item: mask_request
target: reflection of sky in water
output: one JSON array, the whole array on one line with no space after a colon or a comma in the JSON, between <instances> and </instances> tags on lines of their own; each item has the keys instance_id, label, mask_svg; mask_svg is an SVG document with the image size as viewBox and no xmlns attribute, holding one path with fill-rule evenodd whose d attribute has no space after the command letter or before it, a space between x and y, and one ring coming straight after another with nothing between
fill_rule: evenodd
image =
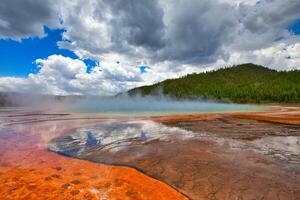
<instances>
[{"instance_id":1,"label":"reflection of sky in water","mask_svg":"<svg viewBox=\"0 0 300 200\"><path fill-rule=\"evenodd\" d=\"M150 121L128 121L126 122L113 121L109 122L106 122L90 128L81 128L67 135L62 138L59 138L50 144L50 149L58 152L60 148L61 149L69 150L75 147L78 148L79 146L83 152L86 148L90 149L94 147L103 148L109 148L112 150L117 150L113 148L120 145L118 144L124 144L124 147L133 143L139 142L140 143L146 142L157 139L162 140L167 140L172 138L170 136L174 137L187 138L192 136L194 134L192 132L186 131L179 128L175 128L169 127Z\"/></svg>"},{"instance_id":2,"label":"reflection of sky in water","mask_svg":"<svg viewBox=\"0 0 300 200\"><path fill-rule=\"evenodd\" d=\"M49 145L50 149L64 155L72 156L86 153L89 151L95 151L104 150L113 152L117 152L131 145L144 144L152 140L168 141L177 140L182 140L197 137L197 140L208 140L225 148L229 148L233 150L250 150L292 163L296 163L300 164L300 137L294 136L267 136L257 140L249 141L239 140L215 136L214 133L205 132L201 134L188 131L175 127L170 127L150 121L112 121L108 122L103 122L96 126L88 128L80 128L75 131L60 138L53 140Z\"/></svg>"},{"instance_id":3,"label":"reflection of sky in water","mask_svg":"<svg viewBox=\"0 0 300 200\"><path fill-rule=\"evenodd\" d=\"M145 133L142 129L141 133L141 137L140 135L141 140L147 140L146 131Z\"/></svg>"},{"instance_id":4,"label":"reflection of sky in water","mask_svg":"<svg viewBox=\"0 0 300 200\"><path fill-rule=\"evenodd\" d=\"M85 146L88 148L92 147L99 144L100 145L101 145L101 141L100 139L98 140L91 131L88 131L87 133L87 137Z\"/></svg>"}]
</instances>

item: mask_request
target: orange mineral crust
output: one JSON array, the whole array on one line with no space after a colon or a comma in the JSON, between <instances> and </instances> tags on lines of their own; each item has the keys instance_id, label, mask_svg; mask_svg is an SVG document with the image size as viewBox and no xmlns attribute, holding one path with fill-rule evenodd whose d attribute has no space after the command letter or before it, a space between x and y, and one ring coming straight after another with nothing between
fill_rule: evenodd
<instances>
[{"instance_id":1,"label":"orange mineral crust","mask_svg":"<svg viewBox=\"0 0 300 200\"><path fill-rule=\"evenodd\" d=\"M258 111L244 112L239 111L233 112L235 111L229 112L215 112L207 113L185 114L173 114L162 116L154 116L148 117L152 120L156 122L170 124L181 122L185 122L190 121L188 122L199 121L209 121L226 117L234 117L240 119L245 119L263 121L268 122L285 124L300 125L300 107L298 106L267 105L263 105L267 110Z\"/></svg>"},{"instance_id":2,"label":"orange mineral crust","mask_svg":"<svg viewBox=\"0 0 300 200\"><path fill-rule=\"evenodd\" d=\"M270 110L269 111L261 112L252 112L246 113L248 112L242 113L232 113L231 115L237 118L242 119L249 119L261 121L277 123L285 124L300 125L300 107L298 106L272 106Z\"/></svg>"},{"instance_id":3,"label":"orange mineral crust","mask_svg":"<svg viewBox=\"0 0 300 200\"><path fill-rule=\"evenodd\" d=\"M186 199L186 197L169 186L161 182L147 176L129 167L118 167L94 163L87 161L74 159L58 155L47 150L47 143L50 139L73 129L78 126L82 127L95 122L89 121L65 122L67 121L55 121L35 124L19 125L1 130L0 138L0 199L22 199L26 200L33 199L131 199Z\"/></svg>"}]
</instances>

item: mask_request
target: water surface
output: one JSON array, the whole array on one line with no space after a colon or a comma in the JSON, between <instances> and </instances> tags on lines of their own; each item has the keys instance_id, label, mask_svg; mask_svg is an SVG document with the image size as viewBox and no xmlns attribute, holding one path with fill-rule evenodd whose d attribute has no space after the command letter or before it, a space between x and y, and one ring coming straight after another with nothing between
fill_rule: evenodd
<instances>
[{"instance_id":1,"label":"water surface","mask_svg":"<svg viewBox=\"0 0 300 200\"><path fill-rule=\"evenodd\" d=\"M79 102L72 105L67 106L68 109L74 112L89 113L115 114L138 115L154 115L152 114L164 115L177 113L181 114L188 113L219 112L242 111L258 111L267 109L266 107L260 106L249 105L231 104L210 102L182 100L178 100L163 98L159 99L155 98L101 98L103 99L89 100L84 100Z\"/></svg>"}]
</instances>

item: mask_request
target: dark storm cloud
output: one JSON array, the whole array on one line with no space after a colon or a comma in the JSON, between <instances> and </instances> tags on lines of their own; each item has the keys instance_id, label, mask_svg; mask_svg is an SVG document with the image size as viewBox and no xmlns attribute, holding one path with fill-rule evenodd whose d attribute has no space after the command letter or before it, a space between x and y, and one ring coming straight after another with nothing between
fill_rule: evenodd
<instances>
[{"instance_id":1,"label":"dark storm cloud","mask_svg":"<svg viewBox=\"0 0 300 200\"><path fill-rule=\"evenodd\" d=\"M32 0L2 0L0 4L0 38L6 38L19 39L28 37L33 36L43 36L43 26L46 25L50 27L58 26L59 22L59 18L52 5L55 5L53 1L47 0L40 1Z\"/></svg>"},{"instance_id":2,"label":"dark storm cloud","mask_svg":"<svg viewBox=\"0 0 300 200\"><path fill-rule=\"evenodd\" d=\"M106 0L105 2L109 7L114 16L110 24L112 27L112 41L115 45L115 49L125 49L119 47L129 45L136 47L144 47L155 62L159 60L163 61L166 60L175 61L181 63L198 63L213 62L216 58L223 44L227 42L231 35L235 30L237 20L234 15L233 8L227 4L223 4L215 1L206 0L200 1L196 0L182 1L170 1L169 10L165 9L158 1L152 0L143 1L137 0L123 1L125 0L118 0L114 1ZM163 17L166 17L167 26L164 24Z\"/></svg>"},{"instance_id":3,"label":"dark storm cloud","mask_svg":"<svg viewBox=\"0 0 300 200\"><path fill-rule=\"evenodd\" d=\"M232 43L231 47L237 51L252 51L260 49L267 48L272 46L278 42L286 42L291 39L291 35L288 30L289 24L295 20L300 18L300 0L288 0L284 1L280 0L263 0L253 6L243 5L239 6L237 14L241 26L238 33Z\"/></svg>"},{"instance_id":4,"label":"dark storm cloud","mask_svg":"<svg viewBox=\"0 0 300 200\"><path fill-rule=\"evenodd\" d=\"M236 11L233 6L215 1L205 0L200 1L196 0L159 1L155 0L130 0L126 1L122 0L106 0L102 1L96 1L91 7L84 3L81 7L75 6L68 9L65 21L67 38L74 42L75 46L68 42L60 43L61 47L69 48L74 50L79 49L83 49L89 52L98 54L111 52L139 58L144 57L149 58L152 63L163 61L172 61L180 63L205 63L215 61L219 55L223 53L221 48L226 44L235 33L238 20L235 15ZM82 20L81 13L85 13L100 22L104 22L108 28L101 31L93 29L93 24L89 25L92 27L86 27L86 22ZM107 29L110 33L102 38L99 35L106 31ZM136 49L142 47L144 53ZM95 40L86 39L91 37Z\"/></svg>"},{"instance_id":5,"label":"dark storm cloud","mask_svg":"<svg viewBox=\"0 0 300 200\"><path fill-rule=\"evenodd\" d=\"M164 33L163 14L163 10L158 4L157 0L127 0L129 1L119 0L112 1L110 0L105 0L106 4L108 5L111 10L112 14L115 15L111 21L111 25L113 29L112 34L112 41L118 43L124 43L124 41L131 45L148 48L154 49L158 49L164 46Z\"/></svg>"},{"instance_id":6,"label":"dark storm cloud","mask_svg":"<svg viewBox=\"0 0 300 200\"><path fill-rule=\"evenodd\" d=\"M287 0L289 1L277 0L271 1L263 0L255 6L251 7L247 7L241 6L240 10L241 14L243 13L247 13L247 15L242 21L245 27L246 28L253 32L263 32L267 29L273 29L277 27L283 28L288 26L287 25L292 22L290 21L295 19L300 18L300 0Z\"/></svg>"},{"instance_id":7,"label":"dark storm cloud","mask_svg":"<svg viewBox=\"0 0 300 200\"><path fill-rule=\"evenodd\" d=\"M118 0L111 1L107 0L99 1L85 1L79 0L77 3L71 6L66 6L63 10L63 24L66 29L64 35L69 41L60 42L59 45L62 48L67 48L76 51L84 50L90 54L98 54L116 53L125 55L131 57L142 57L142 52L137 52L136 48L140 48L152 54L155 50L162 48L164 45L164 34L163 11L156 0L126 0L128 1Z\"/></svg>"},{"instance_id":8,"label":"dark storm cloud","mask_svg":"<svg viewBox=\"0 0 300 200\"><path fill-rule=\"evenodd\" d=\"M211 62L215 60L217 55L216 54L224 44L228 41L230 37L235 31L237 23L233 8L227 4L223 4L215 1L205 0L200 1L196 0L191 0L187 1L177 1L171 5L167 15L169 27L167 31L168 45L165 49L161 50L163 54L159 55L160 59L175 60L181 63L198 63Z\"/></svg>"}]
</instances>

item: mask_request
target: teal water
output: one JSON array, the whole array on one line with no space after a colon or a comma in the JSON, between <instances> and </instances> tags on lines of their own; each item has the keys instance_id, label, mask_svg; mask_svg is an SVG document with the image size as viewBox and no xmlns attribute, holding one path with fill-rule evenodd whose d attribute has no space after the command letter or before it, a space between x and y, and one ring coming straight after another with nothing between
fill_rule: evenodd
<instances>
[{"instance_id":1,"label":"teal water","mask_svg":"<svg viewBox=\"0 0 300 200\"><path fill-rule=\"evenodd\" d=\"M104 99L90 100L82 101L76 104L70 106L67 108L73 112L88 113L118 114L160 114L189 113L214 112L221 112L244 111L256 111L265 110L268 108L261 106L250 105L230 104L209 102L191 101L184 101L165 99L155 99L141 98L137 99L125 98L102 98Z\"/></svg>"}]
</instances>

